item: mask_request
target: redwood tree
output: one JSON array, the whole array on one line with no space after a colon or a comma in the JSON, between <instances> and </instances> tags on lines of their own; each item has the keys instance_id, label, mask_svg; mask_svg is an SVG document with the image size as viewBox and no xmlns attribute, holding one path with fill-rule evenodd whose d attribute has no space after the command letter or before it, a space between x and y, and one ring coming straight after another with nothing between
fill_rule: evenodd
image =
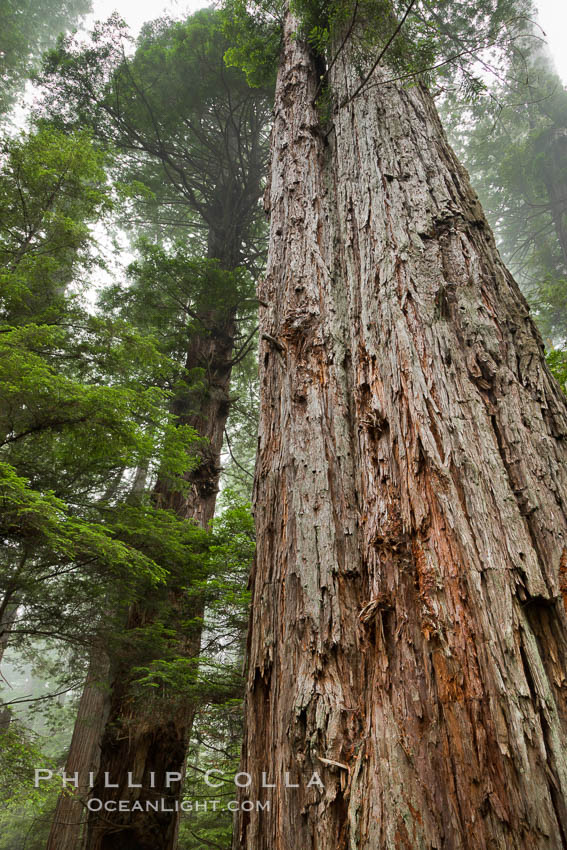
<instances>
[{"instance_id":1,"label":"redwood tree","mask_svg":"<svg viewBox=\"0 0 567 850\"><path fill-rule=\"evenodd\" d=\"M171 411L180 428L191 428L202 438L198 460L187 473L184 491L159 470L150 495L153 504L206 529L214 513L220 473L220 456L230 404L230 380L233 364L248 351L255 331L250 327L250 293L245 291L250 278L241 268L254 269L257 263L258 207L266 149L264 127L270 103L266 90L250 90L242 73L224 66L223 55L227 45L213 12L205 9L183 23L155 22L146 26L131 60L120 49L122 29L111 19L93 39L92 50L69 38L46 61L44 81L50 109L65 127L79 119L103 142L119 149L124 174L131 175L151 189L134 202L134 210L152 234L165 232L168 241L186 239L208 256L199 260L190 251L153 249L146 244L138 271L141 297L124 300L150 331L174 342L167 355L177 358L184 368L184 379L173 394ZM100 766L92 797L105 802L122 800L142 807L124 812L91 812L86 841L87 850L166 850L175 847L179 816L174 810L182 795L180 782L167 786L167 773L182 774L197 703L193 693L204 611L203 596L193 591L185 575L171 575L160 599L158 591L130 609L124 635L127 654L112 652L110 709L101 743ZM167 661L188 672L188 693L183 701L174 687L163 687L164 696L156 700L151 690L141 697L136 683L142 669ZM164 645L150 639L156 626L174 635ZM146 811L146 802L166 800L166 811ZM54 823L52 844L62 850L60 825ZM65 848L72 848L78 832L67 831ZM172 321L169 329L159 310Z\"/></svg>"},{"instance_id":2,"label":"redwood tree","mask_svg":"<svg viewBox=\"0 0 567 850\"><path fill-rule=\"evenodd\" d=\"M381 61L366 82L345 23L334 44L334 61L323 64L291 12L286 12L277 86L268 201L271 221L268 269L261 287L261 410L255 496L257 555L254 572L243 769L253 777L245 796L270 803L270 810L240 811L234 847L255 850L347 848L558 848L567 846L567 714L565 669L567 665L567 412L564 398L545 364L542 342L518 287L502 263L474 191L445 138L431 97L423 84L406 85ZM330 120L326 124L317 105L322 76L329 81ZM262 770L280 790L261 789ZM283 791L286 772L300 787ZM308 781L317 770L325 789Z\"/></svg>"}]
</instances>

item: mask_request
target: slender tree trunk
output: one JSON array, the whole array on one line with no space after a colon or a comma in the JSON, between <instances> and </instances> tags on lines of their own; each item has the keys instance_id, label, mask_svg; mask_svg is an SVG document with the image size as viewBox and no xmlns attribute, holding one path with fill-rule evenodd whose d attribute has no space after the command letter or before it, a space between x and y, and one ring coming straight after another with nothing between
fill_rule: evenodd
<instances>
[{"instance_id":1,"label":"slender tree trunk","mask_svg":"<svg viewBox=\"0 0 567 850\"><path fill-rule=\"evenodd\" d=\"M9 644L10 633L17 617L18 603L14 601L8 601L13 600L14 594L10 594L9 598L5 599L0 609L0 663L2 662L4 654Z\"/></svg>"},{"instance_id":2,"label":"slender tree trunk","mask_svg":"<svg viewBox=\"0 0 567 850\"><path fill-rule=\"evenodd\" d=\"M105 650L100 644L91 650L88 673L80 701L65 769L66 775L71 781L76 774L77 780L77 788L72 783L67 786L67 792L59 796L46 850L78 850L82 846L81 835L87 821L85 804L90 792L89 774L94 777L98 770L100 759L100 743L108 712L108 685L109 659Z\"/></svg>"},{"instance_id":3,"label":"slender tree trunk","mask_svg":"<svg viewBox=\"0 0 567 850\"><path fill-rule=\"evenodd\" d=\"M103 802L121 800L127 803L129 811L94 813L90 815L87 850L173 850L177 842L179 815L178 807L182 792L181 782L167 784L167 773L184 775L186 754L197 705L190 701L152 717L141 716L139 709L132 701L130 672L118 661L114 670L110 713L102 743L101 765L92 797ZM173 411L179 424L192 426L205 440L200 455L198 467L189 473L190 491L184 495L170 488L166 480L158 480L153 494L158 507L174 510L180 517L193 519L205 529L214 515L220 470L220 459L224 430L229 409L229 389L235 325L234 313L221 310L202 317L207 330L190 338L186 360L186 369L204 368L205 372L205 389L197 398L192 392L175 398ZM173 611L179 611L179 620L200 619L204 614L202 602L196 600L191 611L187 610L186 589L170 587L168 592ZM182 640L178 654L195 659L200 652L201 630L196 626ZM129 629L148 623L143 606L134 606L130 613ZM159 806L158 810L146 810L148 802ZM114 787L105 788L106 774ZM133 804L140 804L140 809L132 809ZM143 787L128 787L135 784Z\"/></svg>"},{"instance_id":4,"label":"slender tree trunk","mask_svg":"<svg viewBox=\"0 0 567 850\"><path fill-rule=\"evenodd\" d=\"M12 720L12 713L9 707L0 707L0 732L9 728Z\"/></svg>"},{"instance_id":5,"label":"slender tree trunk","mask_svg":"<svg viewBox=\"0 0 567 850\"><path fill-rule=\"evenodd\" d=\"M9 644L10 634L17 617L18 605L15 593L12 591L5 594L0 607L0 666L6 650ZM13 716L12 711L9 706L0 706L0 730L7 730L10 726Z\"/></svg>"},{"instance_id":6,"label":"slender tree trunk","mask_svg":"<svg viewBox=\"0 0 567 850\"><path fill-rule=\"evenodd\" d=\"M334 128L326 142L312 102L319 78L315 64L288 14L276 94L270 187L271 233L267 274L259 294L262 300L260 370L262 396L255 501L258 547L254 573L243 769L254 778L245 796L270 803L270 810L241 812L233 846L248 850L419 848L511 848L567 848L567 637L564 601L567 597L567 414L565 401L545 365L542 344L518 288L502 264L477 199L444 136L432 101L425 88L373 82L333 115ZM345 49L331 72L333 96L341 105L360 81ZM281 790L260 788L263 770ZM286 771L300 787L283 791ZM325 789L308 782L317 770Z\"/></svg>"}]
</instances>

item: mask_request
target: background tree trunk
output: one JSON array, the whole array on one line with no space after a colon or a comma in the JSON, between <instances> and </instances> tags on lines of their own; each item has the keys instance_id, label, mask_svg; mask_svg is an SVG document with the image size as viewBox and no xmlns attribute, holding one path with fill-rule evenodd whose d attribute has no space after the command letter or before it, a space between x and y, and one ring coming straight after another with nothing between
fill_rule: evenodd
<instances>
[{"instance_id":1,"label":"background tree trunk","mask_svg":"<svg viewBox=\"0 0 567 850\"><path fill-rule=\"evenodd\" d=\"M14 598L16 594L11 594L4 599L0 608L0 664L2 661L6 650L9 644L10 633L17 617L18 605Z\"/></svg>"},{"instance_id":2,"label":"background tree trunk","mask_svg":"<svg viewBox=\"0 0 567 850\"><path fill-rule=\"evenodd\" d=\"M65 767L66 777L71 777L77 772L79 784L76 790L72 784L67 786L68 793L59 796L47 844L46 850L78 850L82 845L81 834L87 821L87 811L84 805L90 793L89 780L89 772L96 776L100 760L100 743L109 707L108 702L108 686L109 658L103 647L99 645L92 648L88 673L80 700L68 757Z\"/></svg>"},{"instance_id":3,"label":"background tree trunk","mask_svg":"<svg viewBox=\"0 0 567 850\"><path fill-rule=\"evenodd\" d=\"M478 201L446 140L427 90L380 82L377 74L359 96L336 110L327 144L312 102L319 78L312 55L293 34L296 24L288 14L276 94L270 187L271 233L267 275L258 295L262 298L260 372L262 397L255 502L258 542L249 643L249 678L242 768L255 778L247 798L272 801L270 811L241 812L233 846L253 850L351 848L559 848L567 846L566 576L567 418L565 401L545 365L541 341L516 284L501 263ZM335 103L342 104L360 81L344 50L330 76ZM263 769L281 786L276 793L259 788ZM319 771L326 790L306 786L313 771ZM286 771L301 787L282 791Z\"/></svg>"}]
</instances>

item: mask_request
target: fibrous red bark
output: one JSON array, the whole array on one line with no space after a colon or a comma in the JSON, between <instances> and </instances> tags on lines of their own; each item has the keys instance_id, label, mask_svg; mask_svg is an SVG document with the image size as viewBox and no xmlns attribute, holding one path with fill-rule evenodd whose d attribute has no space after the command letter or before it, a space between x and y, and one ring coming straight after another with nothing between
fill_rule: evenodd
<instances>
[{"instance_id":1,"label":"fibrous red bark","mask_svg":"<svg viewBox=\"0 0 567 850\"><path fill-rule=\"evenodd\" d=\"M329 75L336 106L327 140L313 102L320 76L288 13L276 93L269 200L271 223L268 269L262 287L260 374L262 396L255 501L258 548L254 573L243 769L254 779L245 796L270 803L270 810L240 811L234 846L248 850L419 848L561 848L567 846L566 554L567 512L567 416L565 400L546 367L541 341L518 287L504 267L468 177L451 152L426 88L386 82L380 70L352 101L359 79L345 49ZM262 770L268 771L280 791L261 789ZM301 787L283 792L286 771ZM325 789L307 783L314 770L320 773Z\"/></svg>"}]
</instances>

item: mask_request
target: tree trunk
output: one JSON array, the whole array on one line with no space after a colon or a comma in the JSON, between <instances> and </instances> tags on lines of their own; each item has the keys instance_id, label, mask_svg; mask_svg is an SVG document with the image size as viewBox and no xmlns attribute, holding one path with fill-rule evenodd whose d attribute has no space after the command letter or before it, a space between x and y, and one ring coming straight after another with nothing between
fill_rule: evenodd
<instances>
[{"instance_id":1,"label":"tree trunk","mask_svg":"<svg viewBox=\"0 0 567 850\"><path fill-rule=\"evenodd\" d=\"M2 662L4 655L9 643L10 634L17 617L18 603L13 601L15 594L11 593L5 597L0 610L0 663Z\"/></svg>"},{"instance_id":2,"label":"tree trunk","mask_svg":"<svg viewBox=\"0 0 567 850\"><path fill-rule=\"evenodd\" d=\"M270 802L270 810L240 812L234 847L248 850L438 848L567 848L567 679L567 548L567 414L565 401L545 365L541 341L519 289L502 264L476 196L446 140L430 96L423 87L373 81L355 98L333 114L334 128L326 140L312 102L320 75L288 14L276 94L270 186L271 230L267 275L262 287L260 374L262 399L255 496L258 547L254 573L243 769L253 777L248 799ZM341 105L360 82L345 49L330 73L334 100ZM262 770L280 790L261 789ZM286 771L300 787L283 791ZM316 770L325 788L308 782Z\"/></svg>"},{"instance_id":3,"label":"tree trunk","mask_svg":"<svg viewBox=\"0 0 567 850\"><path fill-rule=\"evenodd\" d=\"M78 778L78 788L69 783L67 789L68 793L62 793L59 797L47 844L46 850L78 850L82 846L81 834L87 821L85 803L89 794L89 773L96 775L100 760L100 743L108 710L108 687L109 657L102 646L94 646L91 654L88 673L80 701L65 769L67 777L72 778L76 773Z\"/></svg>"},{"instance_id":4,"label":"tree trunk","mask_svg":"<svg viewBox=\"0 0 567 850\"><path fill-rule=\"evenodd\" d=\"M154 716L143 716L130 694L131 676L130 669L118 660L114 669L110 712L102 743L101 765L92 796L104 805L109 801L124 801L129 809L138 802L143 810L91 813L86 850L173 850L176 844L180 813L178 809L183 787L179 781L168 788L167 773L184 774L186 755L196 707L191 701L170 710L169 706ZM190 425L206 440L200 452L200 464L187 474L191 485L187 495L171 489L166 480L158 480L154 492L155 502L159 507L175 511L180 517L193 519L203 528L207 527L214 513L220 470L220 459L224 430L229 409L229 390L235 323L234 312L220 310L202 317L207 329L201 334L194 334L189 341L185 366L188 372L196 368L205 369L205 389L196 397L194 393L185 393L174 400L173 412L179 425ZM185 588L172 586L168 588L169 599L179 621L203 618L203 603L197 600L188 612ZM201 641L201 629L196 626L180 639L179 654L187 658L198 658ZM135 628L149 622L142 605L131 609L128 628ZM159 806L159 810L145 810L148 802ZM105 787L105 774L108 778L114 787Z\"/></svg>"},{"instance_id":5,"label":"tree trunk","mask_svg":"<svg viewBox=\"0 0 567 850\"><path fill-rule=\"evenodd\" d=\"M8 647L11 633L14 623L16 622L18 609L17 596L14 591L9 591L5 595L0 606L0 666L2 663L5 652ZM0 731L5 731L10 727L13 717L12 711L9 705L0 706Z\"/></svg>"}]
</instances>

